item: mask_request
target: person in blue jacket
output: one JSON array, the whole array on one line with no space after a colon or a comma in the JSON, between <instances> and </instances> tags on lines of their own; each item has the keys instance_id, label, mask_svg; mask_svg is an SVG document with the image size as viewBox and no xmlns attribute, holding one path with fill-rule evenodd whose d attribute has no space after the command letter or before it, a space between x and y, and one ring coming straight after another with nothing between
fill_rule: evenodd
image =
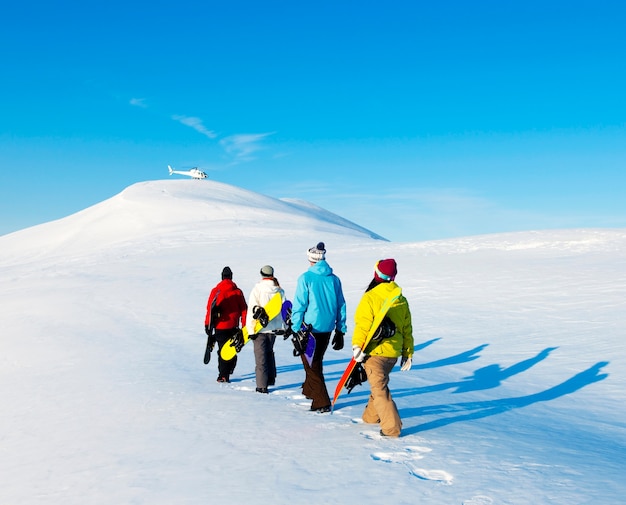
<instances>
[{"instance_id":1,"label":"person in blue jacket","mask_svg":"<svg viewBox=\"0 0 626 505\"><path fill-rule=\"evenodd\" d=\"M291 323L293 331L298 331L303 323L312 325L312 332L316 341L316 347L310 367L304 355L301 355L305 373L305 380L302 386L303 393L307 398L312 400L311 410L319 412L329 412L331 403L323 373L323 359L333 333L332 346L334 350L341 350L344 345L344 336L347 330L346 323L346 305L340 280L326 261L325 256L326 251L324 242L320 242L315 246L306 251L310 266L298 279L293 302Z\"/></svg>"}]
</instances>

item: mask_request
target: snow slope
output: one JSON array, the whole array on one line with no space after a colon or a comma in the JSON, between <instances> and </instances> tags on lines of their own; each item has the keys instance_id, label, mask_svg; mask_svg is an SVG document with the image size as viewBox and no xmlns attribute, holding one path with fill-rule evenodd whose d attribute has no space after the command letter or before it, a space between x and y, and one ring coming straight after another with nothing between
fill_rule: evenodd
<instances>
[{"instance_id":1,"label":"snow slope","mask_svg":"<svg viewBox=\"0 0 626 505\"><path fill-rule=\"evenodd\" d=\"M278 200L211 181L151 181L131 186L111 199L66 218L0 237L0 397L4 411L0 419L0 504L190 504L226 502L232 504L385 503L406 504L624 504L626 464L626 343L626 230L578 230L517 233L418 243L389 243L376 234L305 202ZM359 421L368 393L367 385L340 396L334 415L313 414L299 390L304 375L289 342L277 341L278 380L269 396L254 393L254 362L250 346L243 349L232 384L216 384L216 362L203 365L205 299L224 265L231 265L235 280L247 295L264 264L271 263L288 296L293 296L297 276L307 268L305 250L320 240L327 242L327 260L343 281L350 321L377 259L393 256L399 263L398 280L412 307L416 349L412 371L392 373L391 388L405 425L401 439L380 439L377 428ZM332 391L350 356L349 345L343 351L327 351L325 367L328 388Z\"/></svg>"}]
</instances>

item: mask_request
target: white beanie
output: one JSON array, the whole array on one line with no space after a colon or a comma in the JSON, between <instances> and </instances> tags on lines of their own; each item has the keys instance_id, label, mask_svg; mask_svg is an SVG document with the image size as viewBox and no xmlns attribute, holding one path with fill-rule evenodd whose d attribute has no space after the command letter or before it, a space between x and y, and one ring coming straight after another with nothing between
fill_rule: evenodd
<instances>
[{"instance_id":1,"label":"white beanie","mask_svg":"<svg viewBox=\"0 0 626 505\"><path fill-rule=\"evenodd\" d=\"M312 263L316 263L321 260L325 260L325 245L323 242L319 242L315 247L308 249L307 254L308 260Z\"/></svg>"}]
</instances>

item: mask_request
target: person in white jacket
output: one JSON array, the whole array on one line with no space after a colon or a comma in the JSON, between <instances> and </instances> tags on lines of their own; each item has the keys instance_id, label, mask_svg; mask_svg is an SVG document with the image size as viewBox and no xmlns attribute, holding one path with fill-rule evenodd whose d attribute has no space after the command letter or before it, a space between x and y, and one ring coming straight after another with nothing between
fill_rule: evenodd
<instances>
[{"instance_id":1,"label":"person in white jacket","mask_svg":"<svg viewBox=\"0 0 626 505\"><path fill-rule=\"evenodd\" d=\"M260 272L262 279L255 285L250 294L248 304L249 309L247 314L246 325L250 337L254 345L256 385L256 391L260 393L269 393L268 387L275 384L276 374L276 366L273 348L276 337L275 331L285 329L285 324L281 314L272 319L259 333L255 334L254 329L256 321L253 317L255 307L264 307L276 293L280 293L282 302L286 301L283 291L274 275L274 270L272 266L266 265L261 268Z\"/></svg>"}]
</instances>

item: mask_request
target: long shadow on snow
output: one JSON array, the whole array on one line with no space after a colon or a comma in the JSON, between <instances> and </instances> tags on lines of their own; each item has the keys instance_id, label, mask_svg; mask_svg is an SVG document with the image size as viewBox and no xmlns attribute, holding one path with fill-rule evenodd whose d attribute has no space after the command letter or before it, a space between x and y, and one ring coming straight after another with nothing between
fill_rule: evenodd
<instances>
[{"instance_id":1,"label":"long shadow on snow","mask_svg":"<svg viewBox=\"0 0 626 505\"><path fill-rule=\"evenodd\" d=\"M609 362L599 362L558 385L541 392L529 395L517 397L483 401L467 402L404 409L400 410L401 417L407 419L413 417L454 413L460 414L434 420L412 427L403 430L403 434L407 435L438 428L454 423L478 419L502 413L513 409L525 407L534 403L550 401L575 392L590 384L603 380L608 377L609 373L600 373L603 367L607 366Z\"/></svg>"},{"instance_id":2,"label":"long shadow on snow","mask_svg":"<svg viewBox=\"0 0 626 505\"><path fill-rule=\"evenodd\" d=\"M520 408L539 401L548 401L573 392L589 384L605 379L609 374L599 374L600 369L608 364L608 362L600 362L589 369L576 375L559 385L542 392L522 397L463 403L400 409L401 417L407 418L420 416L446 414L452 412L465 412L458 416L451 416L402 430L406 435L432 429L456 422L481 418L500 413L515 408ZM497 388L505 380L517 374L524 372L545 359L557 348L551 347L543 350L535 356L506 368L493 364L478 369L470 376L457 381L415 388L392 389L393 398L399 398L451 389L453 394ZM476 354L487 346L484 344L476 348L448 358L429 363L413 365L413 369L424 369L470 361L477 358ZM339 403L338 408L366 403L369 396L369 388L351 392L352 401Z\"/></svg>"},{"instance_id":3,"label":"long shadow on snow","mask_svg":"<svg viewBox=\"0 0 626 505\"><path fill-rule=\"evenodd\" d=\"M449 389L454 389L453 393L461 393L473 391L491 389L500 386L503 381L517 374L524 372L548 357L551 352L558 348L546 348L535 356L531 358L524 360L507 368L503 368L498 364L493 364L477 369L472 376L465 377L458 381L428 386L421 388L410 388L402 390L394 390L392 393L394 397L411 396L409 395L441 391ZM412 369L428 368L431 366L425 365L415 365Z\"/></svg>"}]
</instances>

